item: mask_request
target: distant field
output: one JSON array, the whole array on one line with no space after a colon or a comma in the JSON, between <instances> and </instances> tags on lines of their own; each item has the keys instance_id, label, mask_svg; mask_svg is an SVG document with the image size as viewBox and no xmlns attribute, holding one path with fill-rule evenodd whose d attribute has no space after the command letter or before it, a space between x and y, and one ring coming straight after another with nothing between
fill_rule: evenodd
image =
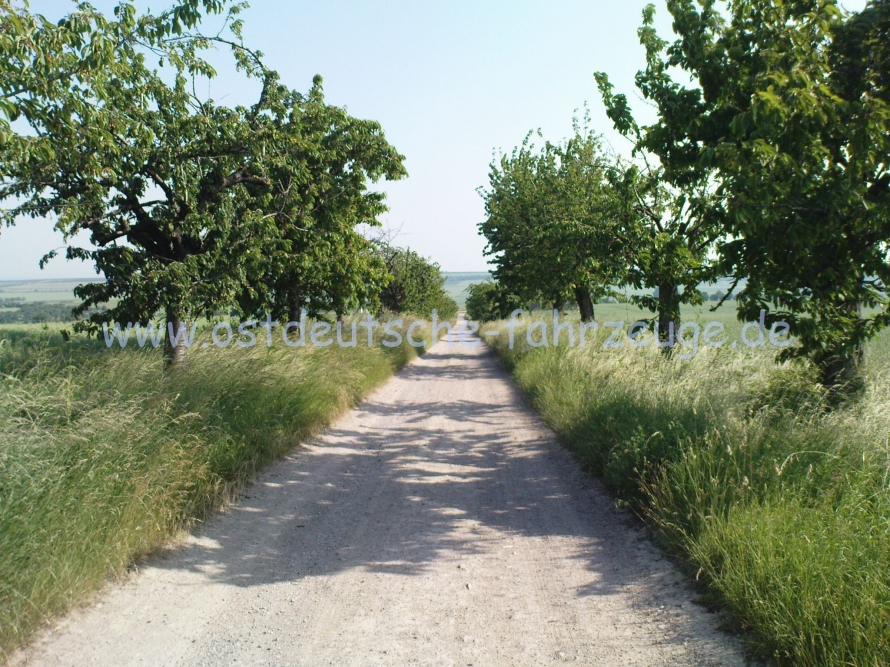
<instances>
[{"instance_id":1,"label":"distant field","mask_svg":"<svg viewBox=\"0 0 890 667\"><path fill-rule=\"evenodd\" d=\"M444 287L449 296L455 300L461 309L465 306L467 294L465 290L470 285L475 283L482 282L490 278L490 274L483 272L472 273L466 272L441 272L446 279Z\"/></svg>"},{"instance_id":2,"label":"distant field","mask_svg":"<svg viewBox=\"0 0 890 667\"><path fill-rule=\"evenodd\" d=\"M63 303L74 303L78 301L74 296L73 289L79 284L87 282L97 282L98 278L81 278L83 279L57 280L0 281L0 301L5 299L20 298L28 302ZM465 305L467 295L466 290L469 285L490 279L490 274L483 272L442 272L445 279L445 290L457 303L462 309ZM727 291L731 283L724 278L713 285L704 285L699 288L706 292ZM628 295L635 293L635 290L625 290Z\"/></svg>"},{"instance_id":3,"label":"distant field","mask_svg":"<svg viewBox=\"0 0 890 667\"><path fill-rule=\"evenodd\" d=\"M483 272L441 272L446 279L444 287L447 293L457 302L459 307L465 307L467 295L466 290L469 285L487 280L491 278L490 274ZM703 284L698 288L710 295L716 292L727 292L731 286L732 281L724 278L717 281L713 284ZM619 290L628 296L639 294L650 293L652 290L635 290L631 288L623 288ZM739 289L744 286L744 282L739 284Z\"/></svg>"},{"instance_id":4,"label":"distant field","mask_svg":"<svg viewBox=\"0 0 890 667\"><path fill-rule=\"evenodd\" d=\"M77 302L73 292L74 287L85 282L97 282L97 278L82 278L84 279L61 280L4 281L0 281L0 300L16 298L21 298L29 302L43 302L54 303Z\"/></svg>"}]
</instances>

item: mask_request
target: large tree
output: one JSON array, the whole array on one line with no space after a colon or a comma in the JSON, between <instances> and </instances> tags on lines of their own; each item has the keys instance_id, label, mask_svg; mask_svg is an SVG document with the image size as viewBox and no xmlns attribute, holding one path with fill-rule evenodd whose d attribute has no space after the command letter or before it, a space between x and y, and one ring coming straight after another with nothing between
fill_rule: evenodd
<instances>
[{"instance_id":1,"label":"large tree","mask_svg":"<svg viewBox=\"0 0 890 667\"><path fill-rule=\"evenodd\" d=\"M732 8L732 19L718 41L726 55L712 58L741 75L738 83L724 82L714 91L715 113L733 115L725 127L709 137L710 157L721 169L728 229L736 238L722 249L727 268L749 279L738 300L742 312L750 316L765 308L790 324L801 345L791 353L809 355L821 368L823 380L829 386L856 382L863 343L888 323L886 289L890 272L887 255L890 238L890 116L886 70L888 2L872 3L859 17L844 17L833 2L795 2L775 7L744 3ZM877 313L862 310L878 306Z\"/></svg>"},{"instance_id":2,"label":"large tree","mask_svg":"<svg viewBox=\"0 0 890 667\"><path fill-rule=\"evenodd\" d=\"M727 18L720 15L713 1L668 0L678 38L671 45L657 38L648 19L641 31L649 45L646 53L657 66L637 77L642 87L651 87L674 105L661 114L652 140L666 148L658 153L666 169L694 175L713 170L715 198L709 217L728 237L719 247L722 271L747 281L738 298L739 317L750 318L765 310L769 321L787 321L799 345L785 349L779 357L808 356L821 368L823 382L832 387L855 380L863 343L887 324L888 245L890 238L890 105L888 101L888 1L872 0L861 14L845 15L833 0L736 0L726 3ZM670 80L670 70L683 70L694 82L688 88Z\"/></svg>"},{"instance_id":3,"label":"large tree","mask_svg":"<svg viewBox=\"0 0 890 667\"><path fill-rule=\"evenodd\" d=\"M387 278L385 267L378 253L372 252L372 243L355 228L359 225L378 225L377 217L386 210L383 193L368 190L368 184L382 178L393 180L404 177L403 157L387 141L378 122L353 118L344 109L325 104L320 77L316 77L308 95L293 105L290 114L277 119L278 131L294 139L287 147L290 158L276 162L268 174L275 186L269 190L264 205L275 222L276 238L266 251L260 279L246 290L241 302L245 312L269 311L279 319L299 320L301 310L305 308L312 314L331 310L342 316L349 309L361 306L376 307Z\"/></svg>"},{"instance_id":4,"label":"large tree","mask_svg":"<svg viewBox=\"0 0 890 667\"><path fill-rule=\"evenodd\" d=\"M79 328L95 329L108 321L145 321L164 311L170 330L176 334L187 318L240 305L246 289L261 293L275 286L267 285L269 253L277 249L304 256L332 254L320 216L296 216L310 202L306 191L331 189L321 178L317 164L334 179L338 170L353 168L349 149L362 150L354 135L347 138L347 147L337 146L337 128L329 127L339 112L324 108L319 80L308 98L279 84L277 75L264 67L258 55L233 42L238 65L263 82L255 105L231 109L195 97L187 69L178 66L172 82L136 55L108 77L97 103L72 110L63 102L47 112L36 128L52 150L42 157L7 161L6 168L11 177L4 194L21 198L10 216L56 214L67 237L87 231L95 248L68 247L68 256L92 260L106 280L77 287L76 294L83 299L79 312L116 299L113 308L92 314ZM167 336L167 355L171 363L183 360L186 350L185 337ZM327 131L303 125L305 106L326 114ZM363 256L340 238L341 260ZM294 233L313 227L300 246L294 246ZM331 266L318 279L330 284L336 275ZM346 197L355 195L343 188L349 178L334 183ZM373 135L373 128L359 128Z\"/></svg>"},{"instance_id":5,"label":"large tree","mask_svg":"<svg viewBox=\"0 0 890 667\"><path fill-rule=\"evenodd\" d=\"M637 124L625 94L615 94L607 74L600 72L595 74L608 115L618 131L633 143L632 161L618 161L612 173L612 185L621 204L628 284L651 291L651 295L633 297L634 301L656 313L659 335L665 345L665 352L671 353L674 336L670 330L679 331L682 304L701 304L698 284L714 277L714 266L707 260L721 231L713 216L713 170L699 163L696 143L678 130L695 121L701 114L702 102L698 91L685 89L672 81L669 70L673 63L663 55L668 43L658 37L653 27L654 7L650 5L643 12L644 23L637 33L646 53L646 67L636 75L636 84L643 98L658 112L655 122L645 127Z\"/></svg>"},{"instance_id":6,"label":"large tree","mask_svg":"<svg viewBox=\"0 0 890 667\"><path fill-rule=\"evenodd\" d=\"M672 354L681 323L681 305L700 305L703 301L697 286L715 276L714 266L709 257L717 234L715 226L707 224L703 207L711 198L701 185L691 186L684 192L669 184L664 169L617 160L610 174L610 183L616 202L614 207L624 268L622 282L647 293L631 295L631 301L653 312L659 340L666 354Z\"/></svg>"},{"instance_id":7,"label":"large tree","mask_svg":"<svg viewBox=\"0 0 890 667\"><path fill-rule=\"evenodd\" d=\"M170 85L139 58L134 58L126 69L106 82L103 100L72 113L63 106L48 114L38 129L49 138L50 154L43 158L12 162L7 166L13 178L6 194L22 198L12 215L58 215L58 226L68 237L88 231L93 249L68 246L68 257L92 260L106 280L79 286L75 292L82 300L80 313L114 299L118 302L106 312L94 312L79 328L95 328L105 321L146 321L162 310L175 333L186 317L232 305L240 287L259 257L271 224L262 210L262 194L273 185L266 173L269 163L280 159L278 148L289 139L276 132L273 118L288 113L291 101L270 72L265 74L262 94L254 107L230 109L193 97L189 80L180 73ZM169 361L182 361L186 345L167 338Z\"/></svg>"},{"instance_id":8,"label":"large tree","mask_svg":"<svg viewBox=\"0 0 890 667\"><path fill-rule=\"evenodd\" d=\"M478 226L488 242L486 253L494 257L494 275L499 285L526 301L538 300L560 305L571 299L577 302L583 320L592 320L594 299L606 293L620 277L621 238L617 231L614 205L606 179L607 165L598 137L576 121L574 136L560 144L545 143L540 151L535 148L529 135L520 147L491 167L489 189L481 192L485 200L487 219Z\"/></svg>"},{"instance_id":9,"label":"large tree","mask_svg":"<svg viewBox=\"0 0 890 667\"><path fill-rule=\"evenodd\" d=\"M40 150L6 150L3 155L5 182L0 197L17 199L6 220L55 214L67 238L86 231L94 248L67 247L68 258L91 259L106 280L77 287L81 313L114 300L113 308L95 312L77 327L93 331L107 322L147 321L164 312L171 335L179 333L187 318L233 308L249 315L265 309L285 316L302 307L343 311L349 306L376 300L386 273L355 225L373 222L383 209L382 194L367 192L367 180L403 177L402 157L386 141L378 124L353 118L324 102L319 76L307 96L279 84L278 74L265 68L260 55L240 44L240 22L229 21L235 39L182 34L181 18L174 12L145 40L120 55L95 84L66 94L53 89L54 98L28 119L35 136L18 144L40 143ZM196 97L194 77L213 73L199 58L199 50L213 43L230 45L239 68L262 83L255 105L230 109ZM167 335L167 359L173 364L185 358L187 336ZM152 57L160 56L159 69L148 67ZM200 6L190 0L181 7Z\"/></svg>"}]
</instances>

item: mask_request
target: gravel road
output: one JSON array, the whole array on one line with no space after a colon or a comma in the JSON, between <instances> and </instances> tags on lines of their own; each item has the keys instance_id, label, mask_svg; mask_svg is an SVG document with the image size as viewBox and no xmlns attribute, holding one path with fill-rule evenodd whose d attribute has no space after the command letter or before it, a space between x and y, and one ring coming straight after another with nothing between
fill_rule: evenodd
<instances>
[{"instance_id":1,"label":"gravel road","mask_svg":"<svg viewBox=\"0 0 890 667\"><path fill-rule=\"evenodd\" d=\"M324 665L537 666L569 662L587 665L745 665L737 642L717 629L717 618L698 605L682 578L590 477L583 473L529 408L487 347L438 344L317 438L265 472L238 503L174 547L146 561L124 583L111 585L88 607L71 614L12 662L16 664L85 666Z\"/></svg>"}]
</instances>

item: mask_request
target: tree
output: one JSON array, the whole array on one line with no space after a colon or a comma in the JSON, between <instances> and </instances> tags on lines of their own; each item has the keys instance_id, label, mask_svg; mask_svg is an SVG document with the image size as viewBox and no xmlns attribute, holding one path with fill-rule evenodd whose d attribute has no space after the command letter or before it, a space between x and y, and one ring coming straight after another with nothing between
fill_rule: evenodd
<instances>
[{"instance_id":1,"label":"tree","mask_svg":"<svg viewBox=\"0 0 890 667\"><path fill-rule=\"evenodd\" d=\"M280 158L275 151L285 139L275 133L269 114L287 114L288 101L272 75L267 75L261 99L250 109L230 109L194 99L182 74L170 86L137 59L132 62L125 78L109 80L103 106L81 109L72 123L66 109L48 115L42 129L51 140L52 157L11 165L16 185L7 193L27 198L12 213L33 215L50 211L59 216L58 226L68 238L83 231L90 232L94 250L68 247L67 257L92 260L106 281L81 285L74 291L83 301L77 313L117 298L117 305L104 312L94 312L79 328L94 329L105 321L146 321L164 310L173 332L178 332L184 318L234 304L235 295L259 258L270 224L263 214L261 195L272 184L266 173L267 164ZM167 337L167 354L171 363L183 360L186 343Z\"/></svg>"},{"instance_id":2,"label":"tree","mask_svg":"<svg viewBox=\"0 0 890 667\"><path fill-rule=\"evenodd\" d=\"M781 351L779 359L805 355L819 365L824 383L833 388L855 380L863 342L887 325L888 243L890 239L890 105L888 101L888 2L872 0L860 14L844 15L832 0L798 0L776 3L765 0L739 0L727 3L728 21L716 11L714 2L699 2L700 10L689 0L668 1L678 39L667 47L663 65L642 77L644 87L652 81L672 94L678 106L661 115L658 135L667 149L659 155L668 170L695 175L713 170L716 176L709 222L720 226L727 239L719 245L721 272L748 280L738 295L739 317L750 318L765 310L768 323L786 320L799 344ZM690 75L696 86L688 89L670 81L667 68L678 68ZM664 46L647 21L644 26L649 44ZM877 312L864 312L863 307L877 307Z\"/></svg>"},{"instance_id":3,"label":"tree","mask_svg":"<svg viewBox=\"0 0 890 667\"><path fill-rule=\"evenodd\" d=\"M332 310L341 315L351 308L362 306L376 307L386 280L386 270L378 253L372 252L372 243L355 230L359 224L378 225L377 217L386 210L383 193L367 191L368 183L384 178L394 180L404 177L403 157L388 143L378 122L352 118L342 109L324 103L321 77L316 77L308 96L295 102L289 115L276 119L277 131L294 139L287 149L289 159L276 162L267 175L277 185L268 191L268 201L263 204L276 224L276 239L265 254L260 280L246 290L241 300L244 312L269 312L278 318L298 321L303 307L313 314Z\"/></svg>"},{"instance_id":4,"label":"tree","mask_svg":"<svg viewBox=\"0 0 890 667\"><path fill-rule=\"evenodd\" d=\"M612 173L612 184L623 203L623 230L627 237L628 282L638 289L658 289L658 296L635 296L633 301L657 313L658 332L667 353L671 353L674 337L669 329L679 330L682 304L699 304L703 302L696 286L714 277L714 270L707 260L714 243L720 237L720 228L713 218L713 170L700 164L695 140L676 130L700 118L702 104L700 91L686 89L671 80L669 69L674 64L670 50L665 60L664 52L668 44L657 36L653 27L654 7L650 4L643 12L643 25L637 33L646 51L646 69L637 73L636 84L644 99L649 100L657 111L657 120L651 125L641 127L634 118L625 95L615 93L607 75L601 72L595 74L607 113L618 131L633 142L634 163L618 163Z\"/></svg>"},{"instance_id":5,"label":"tree","mask_svg":"<svg viewBox=\"0 0 890 667\"><path fill-rule=\"evenodd\" d=\"M529 300L538 298L541 292L541 278L547 270L546 260L536 247L538 235L538 222L541 217L541 189L538 176L540 158L536 155L529 134L520 148L515 148L511 156L502 156L498 164L492 163L489 176L489 190L479 190L485 201L486 220L479 224L480 234L485 236L487 243L485 254L495 258L494 274L499 284ZM557 287L558 294L549 298L564 300L564 290Z\"/></svg>"},{"instance_id":6,"label":"tree","mask_svg":"<svg viewBox=\"0 0 890 667\"><path fill-rule=\"evenodd\" d=\"M522 302L514 295L497 283L490 280L472 284L465 290L469 293L466 302L466 309L467 317L472 321L482 322L506 319L513 311L522 307Z\"/></svg>"},{"instance_id":7,"label":"tree","mask_svg":"<svg viewBox=\"0 0 890 667\"><path fill-rule=\"evenodd\" d=\"M165 115L162 105L170 101L179 112L184 95L184 75L213 76L213 69L198 56L209 40L186 30L197 27L203 12L219 13L226 3L218 0L182 0L163 15L137 15L135 6L125 1L117 6L112 20L84 4L56 24L4 0L0 0L0 43L5 56L0 67L0 199L20 200L16 206L2 212L2 221L11 226L19 217L41 217L51 213L61 214L60 225L69 234L81 227L91 229L94 239L103 246L125 236L131 217L140 229L133 234L145 240L145 206L154 207L160 202L140 202L151 167L146 164L127 194L118 190L119 177L133 167L127 163L129 149L137 153L153 140L153 129L141 124L151 105L159 105L155 120ZM114 247L92 254L109 279L105 300L119 294L126 273L114 260L130 260L127 250ZM171 66L177 74L176 87L169 89L145 65L146 57L158 57L159 67ZM83 312L102 300L102 290L87 284L77 289L87 300L78 311ZM241 23L234 18L243 6L232 6L227 21L237 36ZM120 310L140 310L135 302L146 295L144 286L132 290L140 293ZM28 129L23 135L12 130L10 122L22 119ZM87 256L85 252L70 248L69 256ZM119 226L113 230L108 221L116 216ZM129 273L140 270L131 263Z\"/></svg>"},{"instance_id":8,"label":"tree","mask_svg":"<svg viewBox=\"0 0 890 667\"><path fill-rule=\"evenodd\" d=\"M411 250L397 247L386 241L377 241L374 251L384 264L389 278L380 296L380 303L382 307L393 312L426 315L436 309L440 318L447 319L455 316L457 312L457 305L444 290L445 279L442 275L438 264L423 257Z\"/></svg>"},{"instance_id":9,"label":"tree","mask_svg":"<svg viewBox=\"0 0 890 667\"><path fill-rule=\"evenodd\" d=\"M722 39L728 50L722 66L744 71L745 84L722 85L715 98L717 111L724 112L732 99L735 114L724 132L734 138L730 146L719 146L712 136L713 160L721 169L728 228L736 238L722 249L726 267L749 278L738 299L741 312L771 311L772 319L787 320L800 345L785 355L807 355L820 367L824 384L833 387L857 382L863 342L888 324L886 289L890 275L887 252L890 235L890 113L886 70L888 2L872 3L862 14L845 20L834 3L797 3L784 7L754 7L745 15L738 6ZM876 315L863 314L863 306L880 308ZM735 102L742 95L748 96L744 104ZM753 23L751 13L763 23Z\"/></svg>"},{"instance_id":10,"label":"tree","mask_svg":"<svg viewBox=\"0 0 890 667\"><path fill-rule=\"evenodd\" d=\"M681 325L681 308L683 304L697 305L703 302L697 286L713 277L713 268L706 259L716 237L715 229L704 224L702 208L708 197L703 187L690 186L684 193L668 184L664 170L619 163L613 169L610 179L616 198L619 202L617 218L621 222L616 226L621 236L625 269L623 281L637 289L653 290L651 294L631 295L630 301L655 313L658 337L666 354L671 354Z\"/></svg>"},{"instance_id":11,"label":"tree","mask_svg":"<svg viewBox=\"0 0 890 667\"><path fill-rule=\"evenodd\" d=\"M615 214L615 203L607 181L607 165L599 138L589 130L589 117L583 126L574 121L574 136L561 145L548 147L551 153L542 175L547 207L541 230L541 247L551 269L549 278L557 283L564 280L579 308L582 321L593 321L595 300L612 292L611 287L619 282L623 269L623 239L619 231L619 219Z\"/></svg>"},{"instance_id":12,"label":"tree","mask_svg":"<svg viewBox=\"0 0 890 667\"><path fill-rule=\"evenodd\" d=\"M292 215L307 205L306 190L323 189L315 163L320 162L326 170L351 169L353 156L333 159L337 150L326 147L336 132L306 135L303 107L319 108L332 123L331 109L325 111L319 79L308 98L279 84L277 74L264 68L258 54L231 42L239 67L264 82L255 105L230 109L196 99L189 84L187 64L176 63L175 80L169 84L137 54L106 77L101 96L88 106L64 98L34 123L51 150L39 159L10 159L5 165L11 177L3 196L23 199L9 216L56 213L66 237L89 231L95 250L68 247L68 258L91 259L106 281L78 286L76 294L83 299L78 313L114 299L117 305L103 312L95 312L79 327L94 330L104 322L148 321L159 311L165 312L171 335L178 333L185 318L237 306L247 288L262 293L269 249L278 248L294 254L330 256L317 246L332 243L317 233L304 240L303 246L315 244L310 252L295 246L289 232L308 222ZM184 360L187 345L186 336L167 335L167 357L172 364ZM341 249L348 248L348 240L339 239ZM332 278L330 268L319 280Z\"/></svg>"},{"instance_id":13,"label":"tree","mask_svg":"<svg viewBox=\"0 0 890 667\"><path fill-rule=\"evenodd\" d=\"M598 137L576 121L574 137L559 145L548 143L538 152L531 143L531 133L520 147L491 166L489 190L480 192L485 199L487 219L478 226L488 242L486 254L495 257L495 277L499 284L525 301L541 300L560 305L573 298L577 303L583 320L593 320L593 304L596 298L607 293L620 273L620 237L616 232L614 213L606 181L606 165Z\"/></svg>"}]
</instances>

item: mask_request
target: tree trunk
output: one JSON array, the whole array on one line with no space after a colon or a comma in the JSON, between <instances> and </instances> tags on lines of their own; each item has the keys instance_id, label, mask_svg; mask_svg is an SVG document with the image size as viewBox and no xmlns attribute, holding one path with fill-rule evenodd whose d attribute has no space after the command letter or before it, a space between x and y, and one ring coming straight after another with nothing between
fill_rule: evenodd
<instances>
[{"instance_id":1,"label":"tree trunk","mask_svg":"<svg viewBox=\"0 0 890 667\"><path fill-rule=\"evenodd\" d=\"M658 333L659 341L664 344L662 348L663 352L669 356L676 345L676 337L679 331L680 323L679 294L677 284L670 282L664 282L659 285L658 306ZM673 333L670 329L673 324Z\"/></svg>"},{"instance_id":2,"label":"tree trunk","mask_svg":"<svg viewBox=\"0 0 890 667\"><path fill-rule=\"evenodd\" d=\"M591 293L589 289L585 287L575 287L575 296L579 309L582 322L591 322L594 318L594 306Z\"/></svg>"},{"instance_id":3,"label":"tree trunk","mask_svg":"<svg viewBox=\"0 0 890 667\"><path fill-rule=\"evenodd\" d=\"M180 319L178 310L169 306L166 311L167 330L165 340L165 365L169 368L179 367L184 363L187 357L188 348L186 344L188 337L188 333L187 329L180 334L180 328L188 326ZM171 328L176 339L176 345L170 335Z\"/></svg>"},{"instance_id":4,"label":"tree trunk","mask_svg":"<svg viewBox=\"0 0 890 667\"><path fill-rule=\"evenodd\" d=\"M833 393L848 393L847 390L856 390L860 382L860 369L863 353L862 346L858 345L851 350L839 351L823 359L819 364L822 384Z\"/></svg>"},{"instance_id":5,"label":"tree trunk","mask_svg":"<svg viewBox=\"0 0 890 667\"><path fill-rule=\"evenodd\" d=\"M851 347L840 348L817 359L820 371L822 384L829 390L830 398L839 398L840 396L853 393L861 389L863 384L860 369L864 351L861 343ZM857 301L842 304L841 309L861 318L861 304Z\"/></svg>"},{"instance_id":6,"label":"tree trunk","mask_svg":"<svg viewBox=\"0 0 890 667\"><path fill-rule=\"evenodd\" d=\"M296 292L290 292L287 299L289 318L288 323L292 322L301 323L302 310L303 306L301 294ZM289 330L287 334L288 339L295 342L299 341L301 337L306 335L306 332L302 332L298 329L294 327Z\"/></svg>"},{"instance_id":7,"label":"tree trunk","mask_svg":"<svg viewBox=\"0 0 890 667\"><path fill-rule=\"evenodd\" d=\"M288 300L289 316L289 322L300 322L302 306L302 296L298 293L294 292L294 293L289 294Z\"/></svg>"}]
</instances>

